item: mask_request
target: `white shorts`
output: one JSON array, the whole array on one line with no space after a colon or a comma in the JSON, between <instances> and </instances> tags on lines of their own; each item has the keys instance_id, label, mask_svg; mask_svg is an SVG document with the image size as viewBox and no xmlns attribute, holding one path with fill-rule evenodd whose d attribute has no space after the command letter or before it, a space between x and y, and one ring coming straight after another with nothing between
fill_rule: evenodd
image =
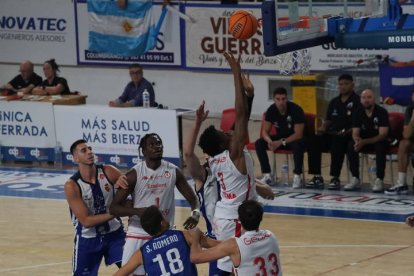
<instances>
[{"instance_id":1,"label":"white shorts","mask_svg":"<svg viewBox=\"0 0 414 276\"><path fill-rule=\"evenodd\" d=\"M241 234L241 225L238 219L228 219L218 218L214 217L213 224L213 229L215 233L217 240L226 240L232 237L239 237ZM222 258L217 261L217 267L221 270L228 272L232 272L233 264L229 256Z\"/></svg>"},{"instance_id":2,"label":"white shorts","mask_svg":"<svg viewBox=\"0 0 414 276\"><path fill-rule=\"evenodd\" d=\"M123 266L128 262L132 255L144 245L151 237L149 236L137 236L129 235L127 234L123 251L122 260L122 266ZM142 266L138 266L136 270L134 271L134 275L145 275L144 265L140 265Z\"/></svg>"}]
</instances>

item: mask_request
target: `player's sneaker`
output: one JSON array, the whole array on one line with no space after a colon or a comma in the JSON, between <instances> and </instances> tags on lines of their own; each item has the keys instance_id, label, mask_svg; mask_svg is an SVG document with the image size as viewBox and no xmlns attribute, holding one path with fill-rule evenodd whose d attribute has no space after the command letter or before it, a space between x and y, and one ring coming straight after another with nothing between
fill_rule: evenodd
<instances>
[{"instance_id":1,"label":"player's sneaker","mask_svg":"<svg viewBox=\"0 0 414 276\"><path fill-rule=\"evenodd\" d=\"M339 178L335 177L333 177L330 182L328 186L328 189L331 190L340 190L340 182Z\"/></svg>"},{"instance_id":2,"label":"player's sneaker","mask_svg":"<svg viewBox=\"0 0 414 276\"><path fill-rule=\"evenodd\" d=\"M351 182L347 184L344 186L344 190L349 191L353 191L359 189L360 189L360 180L358 178L354 177L352 177Z\"/></svg>"},{"instance_id":3,"label":"player's sneaker","mask_svg":"<svg viewBox=\"0 0 414 276\"><path fill-rule=\"evenodd\" d=\"M382 193L384 190L384 184L382 179L376 178L374 184L372 188L372 192L377 193Z\"/></svg>"},{"instance_id":4,"label":"player's sneaker","mask_svg":"<svg viewBox=\"0 0 414 276\"><path fill-rule=\"evenodd\" d=\"M293 189L297 189L301 188L302 184L301 182L302 182L301 176L297 174L294 174L293 178L293 182L292 187Z\"/></svg>"},{"instance_id":5,"label":"player's sneaker","mask_svg":"<svg viewBox=\"0 0 414 276\"><path fill-rule=\"evenodd\" d=\"M271 174L267 173L266 173L264 174L263 174L262 178L258 179L262 182L267 184L271 186L275 185L274 184Z\"/></svg>"},{"instance_id":6,"label":"player's sneaker","mask_svg":"<svg viewBox=\"0 0 414 276\"><path fill-rule=\"evenodd\" d=\"M305 185L306 188L315 189L323 188L324 186L324 180L322 176L313 176L313 178L308 182Z\"/></svg>"},{"instance_id":7,"label":"player's sneaker","mask_svg":"<svg viewBox=\"0 0 414 276\"><path fill-rule=\"evenodd\" d=\"M403 195L408 194L408 186L406 183L402 183L402 185L398 180L397 184L385 190L385 194L390 195Z\"/></svg>"}]
</instances>

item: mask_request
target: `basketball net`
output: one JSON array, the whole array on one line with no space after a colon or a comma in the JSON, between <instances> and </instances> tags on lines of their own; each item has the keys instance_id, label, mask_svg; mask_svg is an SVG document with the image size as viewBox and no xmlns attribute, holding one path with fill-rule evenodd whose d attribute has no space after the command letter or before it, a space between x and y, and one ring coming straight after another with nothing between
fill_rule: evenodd
<instances>
[{"instance_id":1,"label":"basketball net","mask_svg":"<svg viewBox=\"0 0 414 276\"><path fill-rule=\"evenodd\" d=\"M279 69L279 73L283 75L302 74L304 75L309 73L311 65L311 53L306 47L305 49L295 50L295 51L282 54L276 56L276 61L277 59Z\"/></svg>"}]
</instances>

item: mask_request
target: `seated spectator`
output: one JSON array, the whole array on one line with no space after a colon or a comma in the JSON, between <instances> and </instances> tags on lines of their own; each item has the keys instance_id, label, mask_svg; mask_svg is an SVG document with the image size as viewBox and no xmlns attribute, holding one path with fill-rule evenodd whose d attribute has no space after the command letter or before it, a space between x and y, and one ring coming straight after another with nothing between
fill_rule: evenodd
<instances>
[{"instance_id":1,"label":"seated spectator","mask_svg":"<svg viewBox=\"0 0 414 276\"><path fill-rule=\"evenodd\" d=\"M131 82L127 84L121 96L117 99L109 102L109 107L131 107L135 106L138 107L143 106L143 93L145 89L149 92L150 96L150 106L152 107L156 106L155 99L155 95L153 87L151 83L143 77L143 67L139 64L131 64L129 67L129 74L131 78Z\"/></svg>"},{"instance_id":2,"label":"seated spectator","mask_svg":"<svg viewBox=\"0 0 414 276\"><path fill-rule=\"evenodd\" d=\"M334 190L340 190L340 181L339 177L341 172L342 166L349 142L352 140L352 120L353 114L361 105L359 96L354 91L354 87L353 76L346 74L342 74L338 79L339 95L330 101L325 120L317 130L316 135L311 135L307 137L309 173L314 175L311 181L305 185L308 188L324 188L324 181L321 172L322 151L329 151L331 156L330 169L330 174L332 178L327 189Z\"/></svg>"},{"instance_id":3,"label":"seated spectator","mask_svg":"<svg viewBox=\"0 0 414 276\"><path fill-rule=\"evenodd\" d=\"M41 86L36 87L32 90L32 94L39 95L52 95L65 94L69 94L70 92L66 79L58 76L56 72L59 72L59 67L56 63L54 59L50 59L43 64L43 71L46 78L43 82Z\"/></svg>"},{"instance_id":4,"label":"seated spectator","mask_svg":"<svg viewBox=\"0 0 414 276\"><path fill-rule=\"evenodd\" d=\"M23 92L25 94L30 94L33 88L42 84L42 78L35 73L34 72L34 67L32 62L30 61L25 61L20 64L20 74L15 77L9 82L1 87L4 89L7 89L19 92Z\"/></svg>"},{"instance_id":5,"label":"seated spectator","mask_svg":"<svg viewBox=\"0 0 414 276\"><path fill-rule=\"evenodd\" d=\"M376 160L376 178L372 187L372 192L383 192L384 188L383 179L384 179L386 159L386 152L388 145L387 136L388 138L389 122L388 113L386 110L375 103L375 99L374 92L370 89L366 89L361 94L361 105L363 106L356 111L353 116L353 125L352 136L353 140L349 142L348 153L349 164L352 175L351 183L344 186L344 190L354 190L360 188L359 169L359 152L367 150L375 152Z\"/></svg>"},{"instance_id":6,"label":"seated spectator","mask_svg":"<svg viewBox=\"0 0 414 276\"><path fill-rule=\"evenodd\" d=\"M385 191L385 194L390 195L408 194L408 185L406 179L407 174L407 170L409 163L410 157L414 151L414 111L413 113L414 105L414 91L413 89L411 98L412 100L412 104L406 108L404 119L403 139L399 142L398 159L398 179L397 184L390 188Z\"/></svg>"},{"instance_id":7,"label":"seated spectator","mask_svg":"<svg viewBox=\"0 0 414 276\"><path fill-rule=\"evenodd\" d=\"M261 181L270 185L272 182L271 170L267 153L267 149L273 151L277 149L290 149L293 151L294 161L294 166L293 188L300 188L302 184L301 179L305 146L303 135L305 118L304 112L301 107L287 99L287 92L285 88L279 86L273 93L273 99L274 103L268 108L265 114L265 119L262 137L255 142L257 155L263 176ZM276 129L276 135L270 135L270 132L273 125Z\"/></svg>"}]
</instances>

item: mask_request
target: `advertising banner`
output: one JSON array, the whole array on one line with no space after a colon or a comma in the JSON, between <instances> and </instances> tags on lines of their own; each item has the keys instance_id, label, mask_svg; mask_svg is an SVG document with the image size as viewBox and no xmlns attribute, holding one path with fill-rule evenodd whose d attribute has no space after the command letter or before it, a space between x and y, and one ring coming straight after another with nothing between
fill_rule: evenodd
<instances>
[{"instance_id":1,"label":"advertising banner","mask_svg":"<svg viewBox=\"0 0 414 276\"><path fill-rule=\"evenodd\" d=\"M2 0L0 12L0 62L20 63L24 60L29 59L34 63L42 63L51 58L55 58L57 63L61 65L76 65L76 42L74 16L73 1L57 0L44 0L40 1L26 0Z\"/></svg>"},{"instance_id":2,"label":"advertising banner","mask_svg":"<svg viewBox=\"0 0 414 276\"><path fill-rule=\"evenodd\" d=\"M228 26L228 21L231 14L241 7L236 7L196 5L187 5L185 9L185 13L197 21L194 23L186 22L186 67L190 69L229 69L223 54L226 50L235 55L242 55L241 60L242 68L248 70L262 70L273 71L277 70L277 61L276 57L265 57L263 53L262 36L259 30L252 38L245 40L237 40L229 33ZM252 6L243 6L244 9L249 11L258 18L261 18L261 13L260 6Z\"/></svg>"},{"instance_id":3,"label":"advertising banner","mask_svg":"<svg viewBox=\"0 0 414 276\"><path fill-rule=\"evenodd\" d=\"M52 103L32 102L10 102L0 101L0 138L1 152L4 160L39 161L53 161L53 149L56 144L55 127L54 123L53 108Z\"/></svg>"},{"instance_id":4,"label":"advertising banner","mask_svg":"<svg viewBox=\"0 0 414 276\"><path fill-rule=\"evenodd\" d=\"M324 45L311 48L311 70L316 71L335 70L343 68L348 68L358 71L378 71L378 64L384 57L389 56L390 59L401 62L414 60L414 51L411 49L391 49L387 50L383 49L349 49L337 48L334 43L324 44Z\"/></svg>"},{"instance_id":5,"label":"advertising banner","mask_svg":"<svg viewBox=\"0 0 414 276\"><path fill-rule=\"evenodd\" d=\"M311 48L310 47L311 59L311 70L314 71L337 70L343 68L348 68L359 71L378 71L378 63L383 57L387 56L391 59L399 61L409 61L414 59L414 51L411 49L376 49L374 42L372 47L368 48L354 49L338 48L334 42ZM333 14L344 15L344 6L339 3L318 3L313 6L314 15L320 16L326 14ZM360 18L366 16L364 3L348 3L348 16L352 18ZM404 6L405 10L408 6Z\"/></svg>"},{"instance_id":6,"label":"advertising banner","mask_svg":"<svg viewBox=\"0 0 414 276\"><path fill-rule=\"evenodd\" d=\"M206 70L228 70L222 55L223 51L229 51L236 55L241 54L243 69L262 72L278 72L277 57L267 57L263 55L262 35L260 29L250 40L235 40L228 31L228 17L237 9L250 10L259 20L261 16L260 5L247 5L229 6L205 4L184 4L180 6L185 13L196 21L194 22L181 20L177 13L167 12L163 25L157 39L155 49L137 57L124 57L108 54L90 52L88 48L89 32L89 22L86 0L71 1L63 0L45 0L41 1L23 0L2 0L0 12L0 60L4 63L19 63L27 58L38 65L51 58L55 58L59 65L89 64L94 65L117 65L138 62L146 66L177 67L185 67L191 70L199 69ZM374 64L370 67L361 70L377 71L375 63L376 57L387 55L392 59L402 62L414 60L414 51L410 49L356 49L352 50L337 48L334 43L311 48L311 71L332 70L360 65ZM311 9L315 16L343 14L344 8L341 3L315 3ZM348 14L351 18L364 16L364 4L348 4ZM154 7L153 19L157 22L161 14L162 6L156 3ZM403 13L413 13L413 5L403 5ZM286 14L287 5L281 5L280 10L281 14ZM304 5L299 9L307 9Z\"/></svg>"},{"instance_id":7,"label":"advertising banner","mask_svg":"<svg viewBox=\"0 0 414 276\"><path fill-rule=\"evenodd\" d=\"M228 21L231 14L236 10L241 9L248 10L260 20L261 16L260 5L242 5L229 7L213 5L202 5L190 4L185 7L185 13L196 21L194 23L186 22L186 67L190 69L223 70L229 69L223 56L223 51L228 51L236 55L241 55L242 69L253 71L279 71L277 56L267 57L263 55L262 34L260 28L252 38L245 40L238 40L232 37L228 29ZM338 69L346 67L355 67L361 64L366 65L373 62L371 67L362 70L376 71L378 69L375 62L377 58L387 55L391 58L400 61L414 60L414 51L410 49L350 49L336 48L335 43L331 43L311 48L310 47L311 63L310 71L320 71ZM343 5L322 3L313 5L313 12L317 17L326 14L343 14L344 10ZM348 14L352 17L363 17L364 8L363 4L348 5ZM281 14L287 13L287 5L281 5L280 10ZM301 5L300 9L308 8Z\"/></svg>"},{"instance_id":8,"label":"advertising banner","mask_svg":"<svg viewBox=\"0 0 414 276\"><path fill-rule=\"evenodd\" d=\"M157 38L156 44L154 49L140 56L123 56L105 53L95 53L88 50L89 40L89 29L87 5L85 0L76 2L76 27L78 39L77 42L77 56L79 64L124 64L136 62L145 65L156 65L166 67L172 66L177 67L182 65L181 46L181 35L180 20L178 16L167 11L167 13ZM160 17L162 9L162 5L154 4L153 7L153 17L156 23Z\"/></svg>"},{"instance_id":9,"label":"advertising banner","mask_svg":"<svg viewBox=\"0 0 414 276\"><path fill-rule=\"evenodd\" d=\"M97 163L103 163L112 164L118 167L129 167L138 162L140 158L138 154L138 148L142 137L149 133L157 133L163 141L164 147L164 155L165 159L177 165L180 165L180 159L178 141L177 119L175 110L146 109L142 108L109 108L105 106L93 105L85 106L54 106L55 116L57 139L62 145L63 153L63 163L72 163L72 157L69 151L71 144L78 139L85 139L92 147L94 152L97 156Z\"/></svg>"}]
</instances>

